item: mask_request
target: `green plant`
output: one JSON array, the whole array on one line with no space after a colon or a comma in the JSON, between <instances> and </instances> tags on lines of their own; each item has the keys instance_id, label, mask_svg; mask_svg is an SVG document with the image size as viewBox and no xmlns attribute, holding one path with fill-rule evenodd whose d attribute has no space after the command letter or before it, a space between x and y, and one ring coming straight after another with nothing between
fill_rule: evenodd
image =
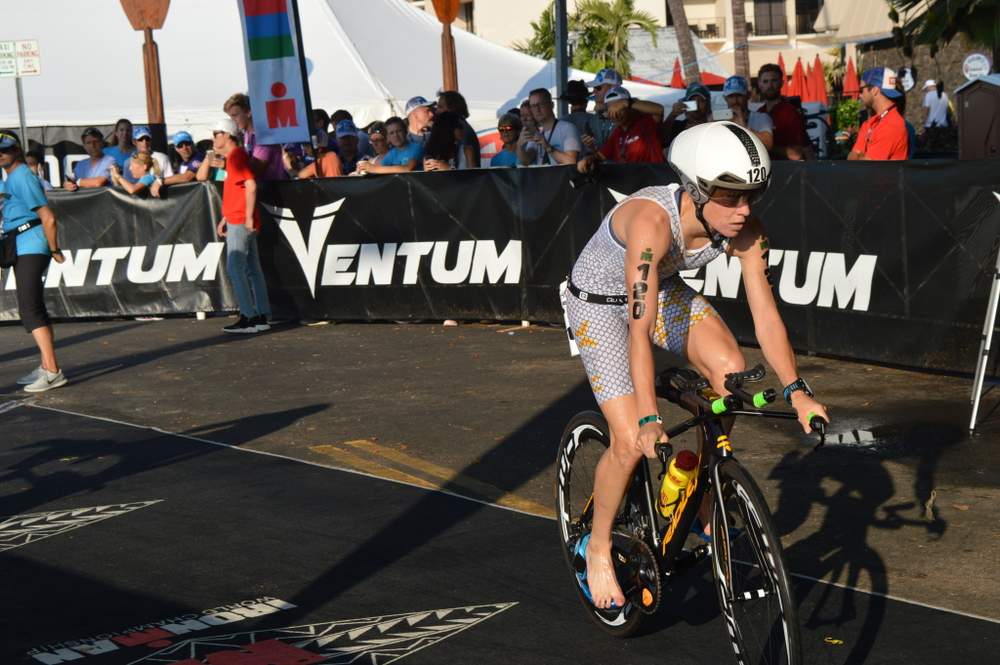
<instances>
[{"instance_id":1,"label":"green plant","mask_svg":"<svg viewBox=\"0 0 1000 665\"><path fill-rule=\"evenodd\" d=\"M859 119L862 106L860 101L847 98L839 100L832 105L831 112L831 117L833 121L833 130L851 132L859 126Z\"/></svg>"},{"instance_id":2,"label":"green plant","mask_svg":"<svg viewBox=\"0 0 1000 665\"><path fill-rule=\"evenodd\" d=\"M972 42L993 49L994 67L1000 58L1000 0L889 0L891 7L888 17L897 25L892 29L895 40L907 57L912 57L914 44L928 44L933 58L939 47L945 45L958 34L964 34Z\"/></svg>"}]
</instances>

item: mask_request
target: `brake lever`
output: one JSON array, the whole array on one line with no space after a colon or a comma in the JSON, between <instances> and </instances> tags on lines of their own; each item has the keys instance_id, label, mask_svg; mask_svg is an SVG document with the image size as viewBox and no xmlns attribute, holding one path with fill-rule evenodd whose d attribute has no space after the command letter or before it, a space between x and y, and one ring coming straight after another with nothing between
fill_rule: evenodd
<instances>
[{"instance_id":1,"label":"brake lever","mask_svg":"<svg viewBox=\"0 0 1000 665\"><path fill-rule=\"evenodd\" d=\"M820 439L813 449L815 451L824 446L828 422L821 417L813 413L809 413L809 424L812 431L818 434Z\"/></svg>"}]
</instances>

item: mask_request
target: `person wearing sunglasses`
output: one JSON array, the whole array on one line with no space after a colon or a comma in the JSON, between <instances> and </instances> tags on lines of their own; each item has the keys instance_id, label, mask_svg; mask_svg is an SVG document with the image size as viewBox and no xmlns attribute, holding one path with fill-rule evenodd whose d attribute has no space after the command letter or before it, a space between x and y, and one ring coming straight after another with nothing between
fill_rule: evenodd
<instances>
[{"instance_id":1,"label":"person wearing sunglasses","mask_svg":"<svg viewBox=\"0 0 1000 665\"><path fill-rule=\"evenodd\" d=\"M127 181L133 183L138 182L130 165L131 160L135 158L135 154L149 154L156 165L155 169L157 182L162 182L162 178L166 178L174 175L174 171L169 159L165 153L153 150L152 137L149 126L135 126L132 137L136 147L136 153L126 161L125 166L121 171L121 176Z\"/></svg>"},{"instance_id":2,"label":"person wearing sunglasses","mask_svg":"<svg viewBox=\"0 0 1000 665\"><path fill-rule=\"evenodd\" d=\"M856 142L848 156L848 160L906 160L909 152L909 140L905 122L894 101L903 94L896 87L896 73L892 70L883 66L864 71L861 78L860 101L872 115L860 127Z\"/></svg>"},{"instance_id":3,"label":"person wearing sunglasses","mask_svg":"<svg viewBox=\"0 0 1000 665\"><path fill-rule=\"evenodd\" d=\"M812 413L828 420L827 413L798 373L795 356L775 301L768 269L768 239L752 208L771 180L771 163L766 147L754 133L729 121L700 124L677 135L667 157L681 183L642 188L611 209L574 264L565 294L570 332L576 341L595 397L610 427L610 447L596 465L593 526L586 553L588 583L596 608L623 607L625 599L617 583L611 561L611 529L627 483L642 456L655 457L655 443L667 440L657 409L653 345L684 355L720 395L725 395L725 374L744 370L745 361L733 335L708 301L684 282L679 272L700 268L721 257L739 259L747 299L762 353L786 387L784 392L806 433ZM708 524L709 505L702 504L702 524Z\"/></svg>"},{"instance_id":4,"label":"person wearing sunglasses","mask_svg":"<svg viewBox=\"0 0 1000 665\"><path fill-rule=\"evenodd\" d=\"M385 123L379 122L374 122L367 129L370 144L374 154L365 160L372 165L376 165L380 164L389 151L390 147L387 137L387 129Z\"/></svg>"},{"instance_id":5,"label":"person wearing sunglasses","mask_svg":"<svg viewBox=\"0 0 1000 665\"><path fill-rule=\"evenodd\" d=\"M523 127L519 116L512 114L505 114L498 123L498 130L503 148L490 159L490 167L518 167L517 147L518 138Z\"/></svg>"},{"instance_id":6,"label":"person wearing sunglasses","mask_svg":"<svg viewBox=\"0 0 1000 665\"><path fill-rule=\"evenodd\" d=\"M387 143L390 147L388 151L378 164L367 161L359 162L356 170L360 173L403 173L423 170L423 143L411 139L406 121L399 117L392 117L386 121L385 126Z\"/></svg>"},{"instance_id":7,"label":"person wearing sunglasses","mask_svg":"<svg viewBox=\"0 0 1000 665\"><path fill-rule=\"evenodd\" d=\"M13 269L16 281L16 295L20 320L26 331L32 336L41 356L41 361L37 368L17 381L29 393L42 392L65 385L67 381L57 362L52 324L45 305L43 294L43 275L52 259L61 264L65 260L57 241L57 221L38 179L27 167L18 137L12 132L0 132L0 167L5 172L6 180L0 184L3 217L2 228L4 235L16 233L13 239L16 255Z\"/></svg>"}]
</instances>

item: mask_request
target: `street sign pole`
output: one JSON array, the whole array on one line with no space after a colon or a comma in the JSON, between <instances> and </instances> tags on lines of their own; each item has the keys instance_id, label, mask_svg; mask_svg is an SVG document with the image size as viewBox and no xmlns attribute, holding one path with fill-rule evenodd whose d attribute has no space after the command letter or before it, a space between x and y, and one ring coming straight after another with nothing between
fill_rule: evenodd
<instances>
[{"instance_id":1,"label":"street sign pole","mask_svg":"<svg viewBox=\"0 0 1000 665\"><path fill-rule=\"evenodd\" d=\"M29 150L26 129L26 121L23 96L21 76L15 77L17 104L18 108L20 128L20 139L22 147L25 151Z\"/></svg>"}]
</instances>

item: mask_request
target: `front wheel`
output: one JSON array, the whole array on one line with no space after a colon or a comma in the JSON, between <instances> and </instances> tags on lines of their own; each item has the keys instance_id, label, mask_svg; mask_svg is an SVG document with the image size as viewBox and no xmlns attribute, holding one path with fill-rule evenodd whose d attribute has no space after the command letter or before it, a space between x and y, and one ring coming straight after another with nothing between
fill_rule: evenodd
<instances>
[{"instance_id":1,"label":"front wheel","mask_svg":"<svg viewBox=\"0 0 1000 665\"><path fill-rule=\"evenodd\" d=\"M556 508L563 554L573 575L573 583L583 604L592 620L605 631L617 637L628 637L639 627L643 614L634 604L628 602L623 608L608 610L596 609L577 580L577 575L583 576L577 545L590 534L593 514L594 473L598 462L610 445L609 427L601 413L587 411L576 415L566 427L560 441L557 459ZM615 519L614 531L633 536L641 527L641 506L632 498L633 492L627 491Z\"/></svg>"},{"instance_id":2,"label":"front wheel","mask_svg":"<svg viewBox=\"0 0 1000 665\"><path fill-rule=\"evenodd\" d=\"M712 522L713 545L712 560L721 611L731 638L737 662L741 665L798 665L802 662L798 619L782 547L771 514L759 489L747 471L733 459L721 461L715 468L714 480L717 484Z\"/></svg>"}]
</instances>

